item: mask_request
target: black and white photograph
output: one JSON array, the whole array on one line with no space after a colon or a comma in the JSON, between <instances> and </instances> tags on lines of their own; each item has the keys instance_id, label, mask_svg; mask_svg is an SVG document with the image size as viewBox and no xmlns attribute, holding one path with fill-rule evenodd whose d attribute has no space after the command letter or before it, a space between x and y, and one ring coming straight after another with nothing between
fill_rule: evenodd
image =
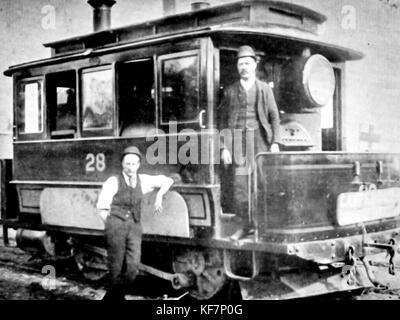
<instances>
[{"instance_id":1,"label":"black and white photograph","mask_svg":"<svg viewBox=\"0 0 400 320\"><path fill-rule=\"evenodd\" d=\"M400 300L400 0L34 0L0 0L0 273L0 300L94 300L135 303L153 301L145 307L149 318L206 318L212 316L248 319L249 301L315 301Z\"/></svg>"}]
</instances>

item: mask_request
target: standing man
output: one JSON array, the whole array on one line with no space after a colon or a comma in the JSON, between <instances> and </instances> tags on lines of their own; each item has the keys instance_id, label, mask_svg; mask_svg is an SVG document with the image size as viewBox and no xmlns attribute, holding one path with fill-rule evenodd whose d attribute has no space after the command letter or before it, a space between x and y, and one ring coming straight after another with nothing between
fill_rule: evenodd
<instances>
[{"instance_id":1,"label":"standing man","mask_svg":"<svg viewBox=\"0 0 400 320\"><path fill-rule=\"evenodd\" d=\"M258 59L252 47L245 45L240 47L237 56L237 70L241 79L225 89L220 109L221 129L234 129L232 149L223 144L221 152L221 160L224 165L231 164L245 152L246 166L235 163L231 168L233 172L229 173L231 186L225 194L232 194L235 200L227 199L228 203L234 204L235 213L239 217L244 228L239 230L230 237L235 240L245 236L252 232L252 228L248 210L249 199L248 178L249 166L253 166L254 156L260 152L279 152L280 130L280 124L279 113L272 90L267 83L256 79L256 72ZM236 154L241 150L240 155ZM240 135L235 135L239 131Z\"/></svg>"},{"instance_id":2,"label":"standing man","mask_svg":"<svg viewBox=\"0 0 400 320\"><path fill-rule=\"evenodd\" d=\"M108 266L110 274L110 281L108 291L103 299L121 300L124 299L126 285L134 280L137 274L141 256L142 227L140 222L141 214L141 202L143 195L159 188L154 205L155 215L162 212L162 203L164 194L169 190L173 183L172 179L162 175L155 176L137 173L141 163L142 155L136 146L126 147L121 156L122 169L121 173L106 180L100 193L97 205L101 218L105 221L105 237L107 248L108 262ZM125 275L125 279L122 279L123 265L126 269Z\"/></svg>"}]
</instances>

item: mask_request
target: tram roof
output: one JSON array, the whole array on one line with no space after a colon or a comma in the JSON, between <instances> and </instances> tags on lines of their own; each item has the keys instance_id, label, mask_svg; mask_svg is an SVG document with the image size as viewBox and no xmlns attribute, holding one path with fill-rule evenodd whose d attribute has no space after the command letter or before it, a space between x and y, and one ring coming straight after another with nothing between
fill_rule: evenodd
<instances>
[{"instance_id":1,"label":"tram roof","mask_svg":"<svg viewBox=\"0 0 400 320\"><path fill-rule=\"evenodd\" d=\"M275 40L290 41L294 44L298 43L316 48L333 61L357 60L363 57L363 53L351 49L320 41L318 35L319 28L326 20L326 16L302 6L279 1L259 0L246 0L173 15L154 20L118 28L110 29L44 44L45 47L51 48L51 58L44 59L13 66L3 73L8 76L21 69L77 59L88 56L121 50L178 39L199 37L208 35L217 36L223 34L240 35L268 37Z\"/></svg>"}]
</instances>

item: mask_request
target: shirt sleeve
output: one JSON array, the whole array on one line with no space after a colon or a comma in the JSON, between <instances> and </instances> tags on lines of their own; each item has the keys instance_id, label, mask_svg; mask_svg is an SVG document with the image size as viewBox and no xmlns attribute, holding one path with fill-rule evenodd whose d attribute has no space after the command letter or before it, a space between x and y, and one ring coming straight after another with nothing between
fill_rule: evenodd
<instances>
[{"instance_id":1,"label":"shirt sleeve","mask_svg":"<svg viewBox=\"0 0 400 320\"><path fill-rule=\"evenodd\" d=\"M117 193L118 189L118 181L116 177L109 177L104 183L102 187L102 189L99 195L97 205L97 209L102 209L109 210L114 196Z\"/></svg>"},{"instance_id":2,"label":"shirt sleeve","mask_svg":"<svg viewBox=\"0 0 400 320\"><path fill-rule=\"evenodd\" d=\"M164 184L168 183L171 178L166 177L168 176L160 175L154 175L140 174L139 177L141 182L142 190L143 194L149 193L155 190L156 189L161 188Z\"/></svg>"}]
</instances>

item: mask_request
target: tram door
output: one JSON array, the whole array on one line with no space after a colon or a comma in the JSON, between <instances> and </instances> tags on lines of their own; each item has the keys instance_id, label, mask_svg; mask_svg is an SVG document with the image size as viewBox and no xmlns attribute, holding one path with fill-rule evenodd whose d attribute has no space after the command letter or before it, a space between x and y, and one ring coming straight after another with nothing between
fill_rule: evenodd
<instances>
[{"instance_id":1,"label":"tram door","mask_svg":"<svg viewBox=\"0 0 400 320\"><path fill-rule=\"evenodd\" d=\"M153 59L143 59L126 62L119 66L118 79L119 103L119 134L123 137L145 137L150 131L156 127L155 92L153 64Z\"/></svg>"},{"instance_id":2,"label":"tram door","mask_svg":"<svg viewBox=\"0 0 400 320\"><path fill-rule=\"evenodd\" d=\"M321 151L334 151L341 150L341 101L340 64L334 67L335 83L336 81L334 94L328 103L320 108L314 110L314 113L319 114L315 119L322 122L313 124L313 127L306 127L306 129L317 132L320 136L314 138L319 142L316 150ZM291 56L274 55L264 56L261 54L257 70L257 78L267 83L272 88L281 116L281 124L285 117L285 111L280 104L281 100L280 84L284 76L281 71L286 62ZM219 53L220 80L219 93L219 101L221 101L224 90L230 85L239 79L236 63L236 51L228 49L221 49ZM232 196L234 190L237 186L232 185L232 173L227 169L222 167L221 172L222 201L223 211L231 213L236 209L233 206ZM220 130L223 120L221 118L222 110L219 110L217 116ZM308 149L305 148L301 149L292 149L307 151ZM287 148L282 151L292 151Z\"/></svg>"},{"instance_id":3,"label":"tram door","mask_svg":"<svg viewBox=\"0 0 400 320\"><path fill-rule=\"evenodd\" d=\"M237 203L243 203L248 202L250 190L249 189L249 175L247 171L243 171L244 167L236 168L232 166L220 166L221 193L222 192L221 200L223 212L228 213L237 213L239 210L243 212L248 210L248 205L244 205L239 209ZM219 54L220 79L219 86L219 103L221 103L224 90L240 79L237 68L237 51L232 49L220 49ZM274 89L274 79L275 75L272 71L276 61L265 61L262 58L256 71L256 76L258 79L268 83ZM238 153L235 149L232 155L232 162L239 163L250 154L254 154L254 151L246 149L254 143L247 144L247 143ZM218 127L220 131L224 129L222 124L224 121L223 117L227 114L227 110L222 110L218 107L217 116ZM242 139L247 139L247 137L242 136ZM239 200L238 202L232 201L234 199ZM238 137L235 132L235 140Z\"/></svg>"},{"instance_id":4,"label":"tram door","mask_svg":"<svg viewBox=\"0 0 400 320\"><path fill-rule=\"evenodd\" d=\"M219 103L221 103L224 91L228 87L232 84L239 79L238 76L236 62L236 51L228 50L220 50L219 54L220 62L219 60L220 72L220 79L218 97L219 95ZM221 196L221 203L222 209L224 213L235 213L235 208L234 201L232 201L232 196L234 189L233 181L232 176L232 168L221 165L220 168ZM222 118L223 111L218 108L217 117L217 124L219 130L223 130L221 123L225 122Z\"/></svg>"}]
</instances>

